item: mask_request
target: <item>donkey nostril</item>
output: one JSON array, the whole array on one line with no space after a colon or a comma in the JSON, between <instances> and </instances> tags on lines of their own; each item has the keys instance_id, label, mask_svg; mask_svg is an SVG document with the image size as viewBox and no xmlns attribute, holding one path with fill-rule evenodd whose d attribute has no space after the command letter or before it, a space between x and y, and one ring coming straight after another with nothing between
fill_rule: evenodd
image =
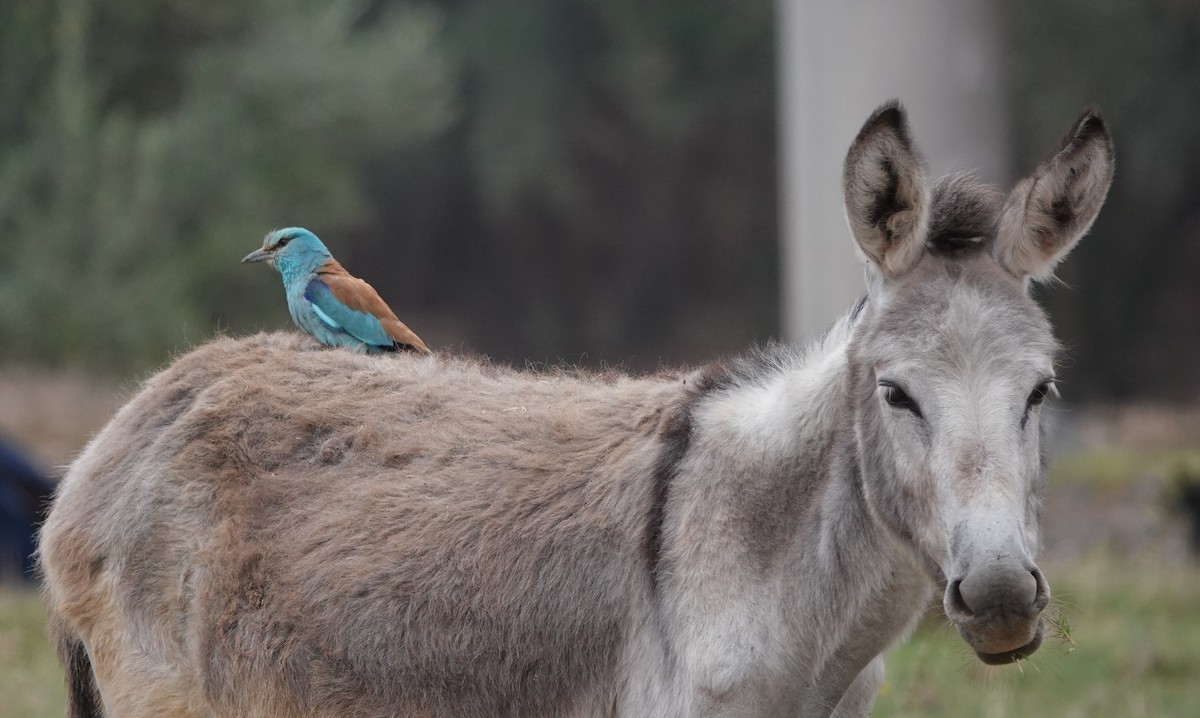
<instances>
[{"instance_id":1,"label":"donkey nostril","mask_svg":"<svg viewBox=\"0 0 1200 718\"><path fill-rule=\"evenodd\" d=\"M1031 572L1036 584L1036 594L1032 606L1035 612L1041 612L1048 604L1051 596L1049 586L1039 569L1034 568Z\"/></svg>"},{"instance_id":2,"label":"donkey nostril","mask_svg":"<svg viewBox=\"0 0 1200 718\"><path fill-rule=\"evenodd\" d=\"M973 613L967 605L961 593L961 587L962 579L952 581L948 587L947 592L947 601L951 609L966 616L973 616Z\"/></svg>"}]
</instances>

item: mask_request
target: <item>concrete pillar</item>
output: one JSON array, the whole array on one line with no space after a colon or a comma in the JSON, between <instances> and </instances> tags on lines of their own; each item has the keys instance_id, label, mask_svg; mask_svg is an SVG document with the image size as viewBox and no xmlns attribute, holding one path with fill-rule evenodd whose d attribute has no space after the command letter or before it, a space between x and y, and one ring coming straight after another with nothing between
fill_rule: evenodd
<instances>
[{"instance_id":1,"label":"concrete pillar","mask_svg":"<svg viewBox=\"0 0 1200 718\"><path fill-rule=\"evenodd\" d=\"M1000 67L1001 39L997 9L990 0L778 0L779 110L781 169L783 332L788 340L803 341L818 335L864 292L862 270L845 221L841 190L841 170L847 147L870 112L888 99L899 98L908 111L915 137L934 177L956 169L979 169L984 180L1008 182L1006 125Z\"/></svg>"}]
</instances>

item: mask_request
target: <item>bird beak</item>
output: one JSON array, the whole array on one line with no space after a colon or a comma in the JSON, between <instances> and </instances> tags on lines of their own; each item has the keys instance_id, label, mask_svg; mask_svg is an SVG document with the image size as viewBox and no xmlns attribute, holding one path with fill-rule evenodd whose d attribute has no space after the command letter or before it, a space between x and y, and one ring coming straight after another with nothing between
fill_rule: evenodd
<instances>
[{"instance_id":1,"label":"bird beak","mask_svg":"<svg viewBox=\"0 0 1200 718\"><path fill-rule=\"evenodd\" d=\"M243 263L251 263L264 261L270 259L271 253L261 249L259 249L252 252L240 261Z\"/></svg>"}]
</instances>

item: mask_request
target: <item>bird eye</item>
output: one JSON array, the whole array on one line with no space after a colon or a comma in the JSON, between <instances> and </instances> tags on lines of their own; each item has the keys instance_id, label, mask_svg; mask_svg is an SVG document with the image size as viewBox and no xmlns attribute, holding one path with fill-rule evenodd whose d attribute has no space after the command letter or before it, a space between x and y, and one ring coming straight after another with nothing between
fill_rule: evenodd
<instances>
[{"instance_id":1,"label":"bird eye","mask_svg":"<svg viewBox=\"0 0 1200 718\"><path fill-rule=\"evenodd\" d=\"M921 416L920 410L916 402L901 388L895 384L887 383L881 383L880 386L882 388L884 401L890 406L894 408L907 410L917 416Z\"/></svg>"},{"instance_id":2,"label":"bird eye","mask_svg":"<svg viewBox=\"0 0 1200 718\"><path fill-rule=\"evenodd\" d=\"M287 236L281 237L277 243L275 248L280 249L287 245L293 238L292 236L288 235Z\"/></svg>"}]
</instances>

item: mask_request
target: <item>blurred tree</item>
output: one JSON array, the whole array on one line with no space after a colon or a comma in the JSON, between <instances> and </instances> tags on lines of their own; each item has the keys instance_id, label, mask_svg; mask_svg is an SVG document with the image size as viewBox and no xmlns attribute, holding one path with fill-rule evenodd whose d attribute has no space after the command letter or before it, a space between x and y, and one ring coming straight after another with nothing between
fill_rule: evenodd
<instances>
[{"instance_id":1,"label":"blurred tree","mask_svg":"<svg viewBox=\"0 0 1200 718\"><path fill-rule=\"evenodd\" d=\"M287 324L277 286L235 265L265 229L308 224L431 338L463 343L503 359L618 361L637 367L712 357L774 334L777 326L773 7L771 0L669 0L660 3L535 0L502 4L481 0L321 2L314 0L15 0L0 9L0 86L0 316L0 339L5 357L58 361L73 357L118 371L141 368L223 326L235 331ZM438 333L457 316L459 332ZM434 311L446 322L421 321Z\"/></svg>"},{"instance_id":2,"label":"blurred tree","mask_svg":"<svg viewBox=\"0 0 1200 718\"><path fill-rule=\"evenodd\" d=\"M0 23L0 113L0 342L7 357L53 360L76 356L96 370L125 370L164 360L164 352L208 335L222 319L237 330L251 327L279 305L278 291L237 268L237 259L256 244L259 233L286 220L321 228L361 225L371 218L359 184L358 165L379 149L419 141L443 131L453 117L455 68L437 46L441 18L428 6L397 6L364 27L359 6L300 0L185 0L153 5L133 0L21 0L3 7Z\"/></svg>"},{"instance_id":3,"label":"blurred tree","mask_svg":"<svg viewBox=\"0 0 1200 718\"><path fill-rule=\"evenodd\" d=\"M1114 0L1022 0L1008 5L1014 139L1019 143L1022 167L1033 168L1084 105L1098 103L1113 130L1117 152L1116 180L1106 206L1092 232L1059 273L1067 286L1045 292L1068 351L1081 357L1066 368L1070 398L1115 401L1146 396L1182 401L1200 396L1200 280L1200 133L1195 130L1200 104L1197 83L1200 74L1200 4L1194 0L1150 0L1138 4Z\"/></svg>"},{"instance_id":4,"label":"blurred tree","mask_svg":"<svg viewBox=\"0 0 1200 718\"><path fill-rule=\"evenodd\" d=\"M447 42L463 60L462 115L445 141L377 170L379 203L392 206L388 224L409 240L433 231L441 260L431 259L436 270L419 277L407 245L389 265L408 265L394 287L376 283L385 295L416 285L443 299L450 293L468 319L476 347L507 360L620 361L631 367L651 368L663 361L702 360L776 334L778 285L776 259L773 3L675 0L650 4L629 0L602 2L449 0L445 2ZM374 261L387 262L387 247L363 242L358 249Z\"/></svg>"},{"instance_id":5,"label":"blurred tree","mask_svg":"<svg viewBox=\"0 0 1200 718\"><path fill-rule=\"evenodd\" d=\"M408 0L9 0L0 6L0 349L6 359L86 362L92 369L119 372L144 368L222 327L235 331L288 324L277 286L235 264L269 227L305 224L321 234L434 344L458 342L506 360L620 361L634 367L704 359L774 334L778 325L775 184L774 3L769 0L572 1ZM1062 269L1069 289L1051 289L1046 296L1069 348L1087 358L1065 372L1072 398L1194 397L1199 393L1200 217L1196 204L1200 135L1190 130L1200 106L1193 84L1200 73L1200 5L1194 0L1063 0L1053 3L1020 0L1007 4L1010 90L1021 166L1031 168L1085 103L1100 102L1118 140L1119 166L1113 194L1091 237Z\"/></svg>"}]
</instances>

